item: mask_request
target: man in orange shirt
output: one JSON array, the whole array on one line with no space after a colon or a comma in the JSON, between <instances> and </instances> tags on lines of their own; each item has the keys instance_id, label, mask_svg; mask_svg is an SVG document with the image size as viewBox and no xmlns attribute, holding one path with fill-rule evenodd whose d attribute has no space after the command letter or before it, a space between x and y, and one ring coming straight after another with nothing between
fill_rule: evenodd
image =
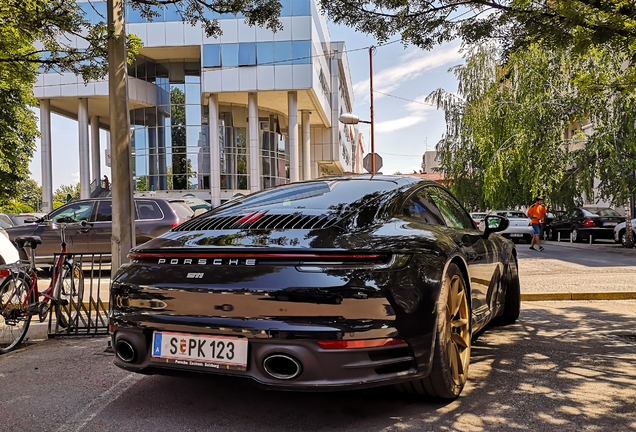
<instances>
[{"instance_id":1,"label":"man in orange shirt","mask_svg":"<svg viewBox=\"0 0 636 432\"><path fill-rule=\"evenodd\" d=\"M541 225L544 221L544 218L547 213L547 208L543 204L543 197L539 196L535 198L535 203L528 208L527 214L531 219L531 225L534 231L534 235L531 241L529 249L532 250L536 250L534 247L535 243L539 247L539 251L544 251L544 247L540 244Z\"/></svg>"}]
</instances>

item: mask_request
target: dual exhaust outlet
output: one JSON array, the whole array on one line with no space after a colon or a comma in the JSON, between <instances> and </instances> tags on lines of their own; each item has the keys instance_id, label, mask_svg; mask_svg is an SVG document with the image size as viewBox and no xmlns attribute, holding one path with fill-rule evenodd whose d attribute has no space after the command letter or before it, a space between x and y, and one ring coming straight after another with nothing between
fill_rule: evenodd
<instances>
[{"instance_id":1,"label":"dual exhaust outlet","mask_svg":"<svg viewBox=\"0 0 636 432\"><path fill-rule=\"evenodd\" d=\"M299 360L289 355L282 353L277 353L266 356L261 365L268 376L280 380L289 380L298 377L302 372L302 365ZM140 344L140 341L134 341L124 338L118 338L115 344L115 353L120 360L126 363L135 363L140 359L145 358L145 343Z\"/></svg>"}]
</instances>

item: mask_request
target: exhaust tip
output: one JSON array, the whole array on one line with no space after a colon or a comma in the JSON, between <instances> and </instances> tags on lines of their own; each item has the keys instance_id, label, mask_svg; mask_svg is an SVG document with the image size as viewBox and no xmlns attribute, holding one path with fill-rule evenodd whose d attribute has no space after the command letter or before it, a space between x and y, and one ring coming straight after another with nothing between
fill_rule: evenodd
<instances>
[{"instance_id":1,"label":"exhaust tip","mask_svg":"<svg viewBox=\"0 0 636 432\"><path fill-rule=\"evenodd\" d=\"M116 354L119 359L127 363L135 362L137 355L136 351L131 343L124 339L119 339L116 343Z\"/></svg>"},{"instance_id":2,"label":"exhaust tip","mask_svg":"<svg viewBox=\"0 0 636 432\"><path fill-rule=\"evenodd\" d=\"M263 364L263 368L267 374L274 378L282 380L289 380L295 378L301 374L302 370L302 366L300 362L293 357L285 354L272 354L264 359Z\"/></svg>"}]
</instances>

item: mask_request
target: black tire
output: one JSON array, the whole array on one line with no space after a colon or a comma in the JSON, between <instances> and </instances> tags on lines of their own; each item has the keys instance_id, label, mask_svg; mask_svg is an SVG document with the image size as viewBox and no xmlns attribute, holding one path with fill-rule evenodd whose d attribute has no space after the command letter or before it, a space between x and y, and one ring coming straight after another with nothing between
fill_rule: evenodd
<instances>
[{"instance_id":1,"label":"black tire","mask_svg":"<svg viewBox=\"0 0 636 432\"><path fill-rule=\"evenodd\" d=\"M543 240L546 241L552 241L553 239L553 233L551 228L545 228L543 232Z\"/></svg>"},{"instance_id":2,"label":"black tire","mask_svg":"<svg viewBox=\"0 0 636 432\"><path fill-rule=\"evenodd\" d=\"M623 247L626 247L626 231L625 229L621 229L619 233L619 243L622 244Z\"/></svg>"},{"instance_id":3,"label":"black tire","mask_svg":"<svg viewBox=\"0 0 636 432\"><path fill-rule=\"evenodd\" d=\"M80 264L67 261L63 263L61 280L54 291L54 296L60 303L56 308L56 317L57 323L61 328L78 327L78 321L81 311L83 299L84 285L84 276Z\"/></svg>"},{"instance_id":4,"label":"black tire","mask_svg":"<svg viewBox=\"0 0 636 432\"><path fill-rule=\"evenodd\" d=\"M0 354L5 354L17 348L23 341L28 331L31 320L31 315L22 316L23 305L29 292L31 281L25 274L19 275L6 279L0 289L0 305L9 305L13 306L11 310L8 309L0 311ZM34 302L32 293L27 303Z\"/></svg>"},{"instance_id":5,"label":"black tire","mask_svg":"<svg viewBox=\"0 0 636 432\"><path fill-rule=\"evenodd\" d=\"M437 316L436 335L434 347L433 365L430 374L426 377L395 386L399 391L441 399L454 399L459 396L466 383L470 361L471 340L472 336L471 321L471 313L469 293L462 274L457 264L451 263L446 272L437 306ZM452 299L456 299L458 303L456 308L451 308ZM458 373L453 373L456 368Z\"/></svg>"},{"instance_id":6,"label":"black tire","mask_svg":"<svg viewBox=\"0 0 636 432\"><path fill-rule=\"evenodd\" d=\"M570 232L572 242L575 243L580 242L581 240L580 234L577 227L573 227L575 228L572 228L571 233Z\"/></svg>"},{"instance_id":7,"label":"black tire","mask_svg":"<svg viewBox=\"0 0 636 432\"><path fill-rule=\"evenodd\" d=\"M517 261L513 258L506 267L502 280L502 287L505 291L505 298L503 304L503 311L493 322L494 325L506 325L513 324L518 318L520 314L521 301L519 276L518 271Z\"/></svg>"}]
</instances>

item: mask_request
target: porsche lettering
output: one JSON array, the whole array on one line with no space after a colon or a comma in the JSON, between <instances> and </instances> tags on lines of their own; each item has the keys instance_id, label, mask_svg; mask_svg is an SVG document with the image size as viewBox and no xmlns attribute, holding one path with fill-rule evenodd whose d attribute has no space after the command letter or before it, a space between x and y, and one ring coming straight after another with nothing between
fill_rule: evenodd
<instances>
[{"instance_id":1,"label":"porsche lettering","mask_svg":"<svg viewBox=\"0 0 636 432\"><path fill-rule=\"evenodd\" d=\"M248 266L252 266L256 265L256 259L223 258L205 259L183 259L179 258L171 259L162 258L158 260L158 264L185 265L189 265L193 264L200 265L213 265L217 266L224 265Z\"/></svg>"}]
</instances>

